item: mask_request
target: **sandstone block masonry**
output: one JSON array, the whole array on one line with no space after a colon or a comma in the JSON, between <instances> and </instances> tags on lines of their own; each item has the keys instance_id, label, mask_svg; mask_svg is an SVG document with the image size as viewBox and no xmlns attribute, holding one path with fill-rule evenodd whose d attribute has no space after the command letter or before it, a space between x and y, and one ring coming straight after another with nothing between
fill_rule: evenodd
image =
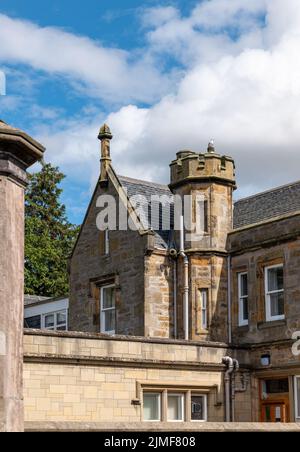
<instances>
[{"instance_id":1,"label":"sandstone block masonry","mask_svg":"<svg viewBox=\"0 0 300 452\"><path fill-rule=\"evenodd\" d=\"M67 422L97 423L110 422L116 425L120 423L143 423L143 394L144 390L183 392L194 391L208 395L208 421L224 421L224 405L223 382L225 368L222 364L222 357L230 352L225 344L185 343L179 341L121 337L112 337L80 333L46 333L27 331L24 338L24 384L25 418L27 422ZM249 384L248 391L237 395L236 405L238 422L251 421L251 397ZM241 369L241 374L249 372L246 367Z\"/></svg>"}]
</instances>

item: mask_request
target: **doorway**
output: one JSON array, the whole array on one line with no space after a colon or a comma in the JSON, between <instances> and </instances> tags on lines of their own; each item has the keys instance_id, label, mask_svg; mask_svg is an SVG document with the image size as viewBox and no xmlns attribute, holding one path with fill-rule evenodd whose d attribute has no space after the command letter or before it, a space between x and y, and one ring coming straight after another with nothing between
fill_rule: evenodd
<instances>
[{"instance_id":1,"label":"doorway","mask_svg":"<svg viewBox=\"0 0 300 452\"><path fill-rule=\"evenodd\" d=\"M275 403L262 403L262 422L271 422L275 423L278 422L284 423L289 422L289 409L288 405L284 402L279 401L278 403L274 402Z\"/></svg>"},{"instance_id":2,"label":"doorway","mask_svg":"<svg viewBox=\"0 0 300 452\"><path fill-rule=\"evenodd\" d=\"M289 388L289 378L283 378L279 379L272 379L262 380L260 385L261 415L261 422L271 422L275 423L278 422L285 423L290 422L290 411Z\"/></svg>"}]
</instances>

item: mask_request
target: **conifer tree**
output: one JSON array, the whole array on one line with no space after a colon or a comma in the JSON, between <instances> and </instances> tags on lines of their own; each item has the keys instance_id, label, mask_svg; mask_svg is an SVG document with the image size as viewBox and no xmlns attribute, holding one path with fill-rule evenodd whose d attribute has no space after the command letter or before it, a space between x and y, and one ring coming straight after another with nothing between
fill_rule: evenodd
<instances>
[{"instance_id":1,"label":"conifer tree","mask_svg":"<svg viewBox=\"0 0 300 452\"><path fill-rule=\"evenodd\" d=\"M67 262L77 236L79 228L68 221L65 208L60 199L62 191L60 185L65 177L58 168L46 163L40 172L29 175L29 184L26 192L25 203L25 294L54 297L68 294L69 290L67 267Z\"/></svg>"}]
</instances>

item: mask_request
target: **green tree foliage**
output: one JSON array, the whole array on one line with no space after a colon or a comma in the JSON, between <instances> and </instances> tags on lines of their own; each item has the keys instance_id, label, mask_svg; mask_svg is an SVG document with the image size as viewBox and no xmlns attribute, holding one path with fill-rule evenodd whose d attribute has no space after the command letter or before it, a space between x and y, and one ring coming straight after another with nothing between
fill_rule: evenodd
<instances>
[{"instance_id":1,"label":"green tree foliage","mask_svg":"<svg viewBox=\"0 0 300 452\"><path fill-rule=\"evenodd\" d=\"M67 267L67 261L75 242L79 228L69 223L67 219L65 206L61 203L60 198L62 191L60 184L65 177L58 168L46 163L40 172L29 175L29 185L26 193L25 204L25 293L53 297L60 296L68 294L69 290Z\"/></svg>"}]
</instances>

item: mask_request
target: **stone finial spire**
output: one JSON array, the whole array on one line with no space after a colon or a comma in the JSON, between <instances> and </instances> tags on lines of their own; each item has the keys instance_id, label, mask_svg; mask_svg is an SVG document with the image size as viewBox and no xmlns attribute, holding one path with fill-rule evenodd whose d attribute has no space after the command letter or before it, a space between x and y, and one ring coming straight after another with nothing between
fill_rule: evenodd
<instances>
[{"instance_id":1,"label":"stone finial spire","mask_svg":"<svg viewBox=\"0 0 300 452\"><path fill-rule=\"evenodd\" d=\"M210 140L209 145L208 143L208 147L207 149L208 153L214 153L215 151L215 144L214 140Z\"/></svg>"},{"instance_id":2,"label":"stone finial spire","mask_svg":"<svg viewBox=\"0 0 300 452\"><path fill-rule=\"evenodd\" d=\"M101 169L100 182L107 182L107 170L109 166L111 161L110 150L110 141L112 140L113 136L109 127L106 123L100 129L99 133L98 138L101 142Z\"/></svg>"}]
</instances>

